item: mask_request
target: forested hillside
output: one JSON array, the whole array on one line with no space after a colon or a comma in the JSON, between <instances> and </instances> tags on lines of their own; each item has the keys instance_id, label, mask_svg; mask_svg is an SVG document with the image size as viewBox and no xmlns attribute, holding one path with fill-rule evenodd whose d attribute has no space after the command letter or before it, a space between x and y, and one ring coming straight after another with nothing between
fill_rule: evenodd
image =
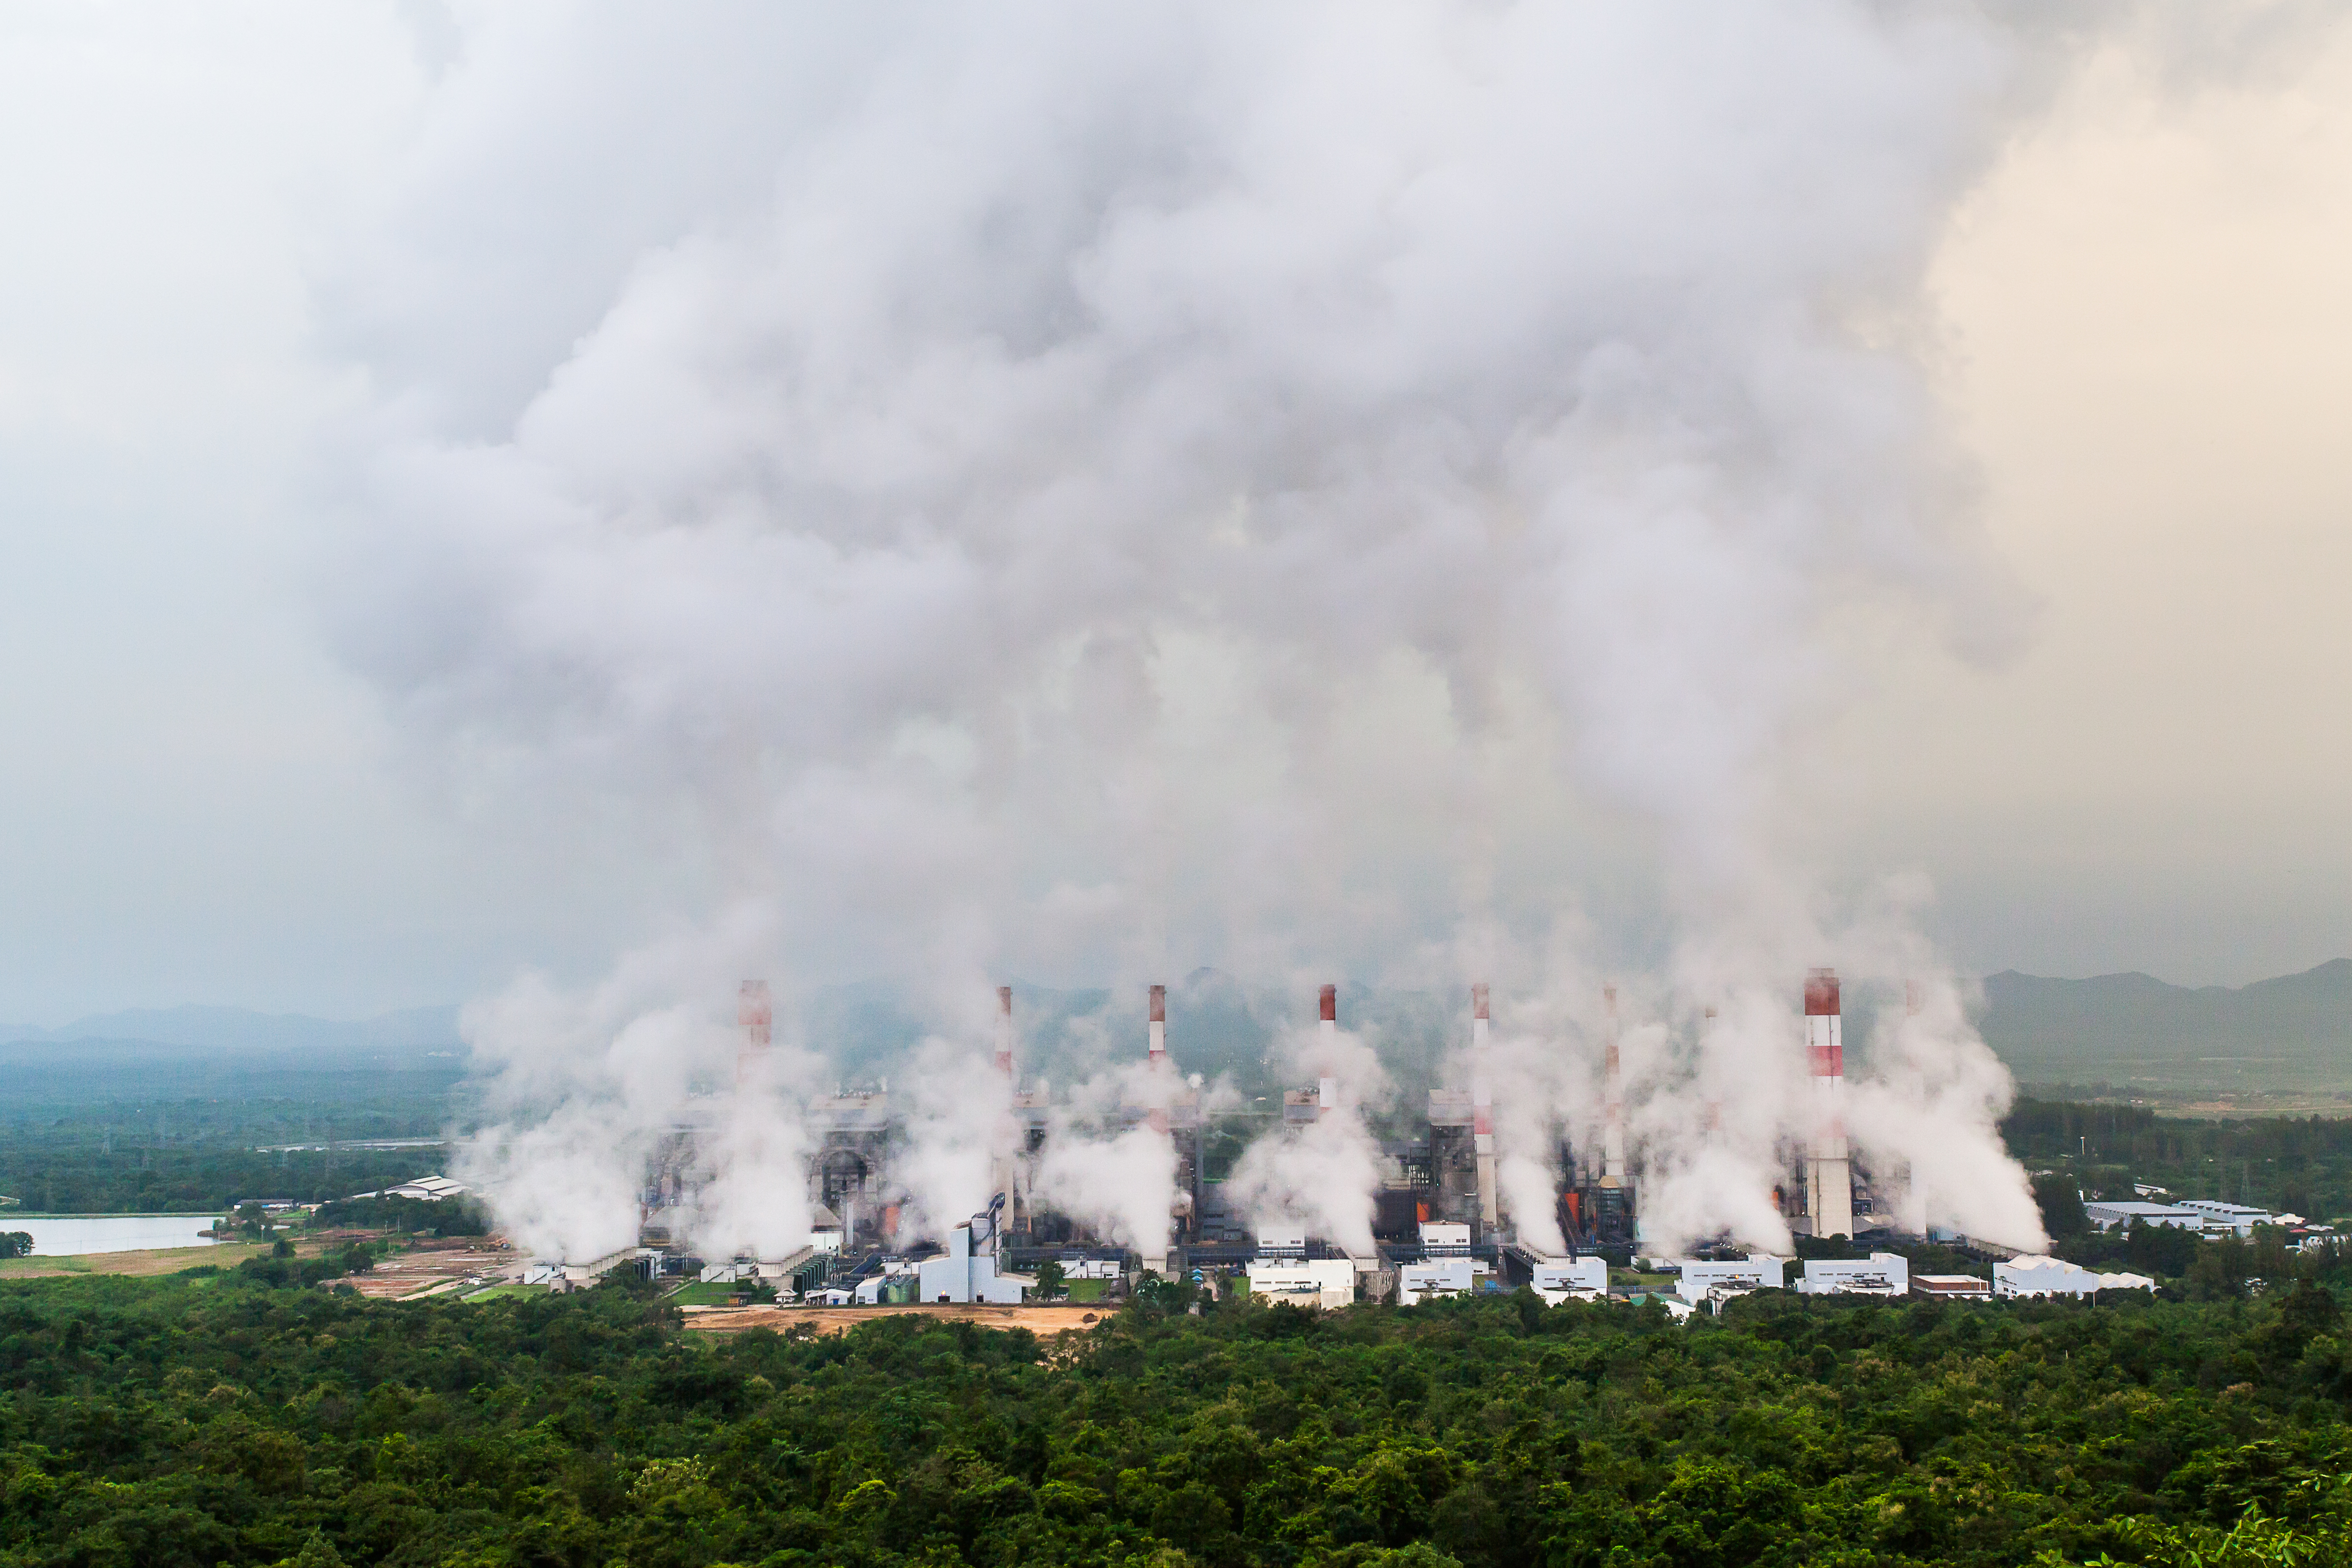
<instances>
[{"instance_id":1,"label":"forested hillside","mask_svg":"<svg viewBox=\"0 0 2352 1568\"><path fill-rule=\"evenodd\" d=\"M1530 1297L1317 1316L1253 1305L1139 1306L1058 1343L909 1314L824 1339L753 1331L719 1341L682 1331L672 1310L628 1288L475 1304L370 1304L334 1289L227 1274L147 1282L87 1278L0 1286L0 1563L205 1568L216 1563L853 1564L1573 1564L2023 1563L2045 1552L2187 1563L2196 1531L2219 1531L2257 1508L2324 1555L2259 1561L2339 1561L2352 1367L2334 1298L2310 1283L2259 1301L2107 1305L1817 1304L1775 1294L1735 1302L1723 1319L1675 1326L1657 1307L1543 1307Z\"/></svg>"}]
</instances>

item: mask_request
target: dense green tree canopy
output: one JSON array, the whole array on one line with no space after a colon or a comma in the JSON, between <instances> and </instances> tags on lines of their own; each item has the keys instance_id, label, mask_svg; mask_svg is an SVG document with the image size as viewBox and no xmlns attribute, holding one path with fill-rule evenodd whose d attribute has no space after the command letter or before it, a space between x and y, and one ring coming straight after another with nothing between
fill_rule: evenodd
<instances>
[{"instance_id":1,"label":"dense green tree canopy","mask_svg":"<svg viewBox=\"0 0 2352 1568\"><path fill-rule=\"evenodd\" d=\"M2263 1530L2331 1538L2352 1364L2334 1297L2311 1283L2259 1300L2101 1305L1839 1304L1767 1293L1680 1327L1655 1307L1543 1307L1530 1296L1314 1316L1285 1307L1132 1308L1057 1342L909 1313L827 1339L757 1331L722 1339L683 1331L675 1311L635 1288L464 1303L374 1303L268 1267L150 1281L86 1277L0 1285L0 1563L209 1568L215 1563L749 1563L1648 1564L2031 1563L2040 1553L2179 1562L2260 1508Z\"/></svg>"}]
</instances>

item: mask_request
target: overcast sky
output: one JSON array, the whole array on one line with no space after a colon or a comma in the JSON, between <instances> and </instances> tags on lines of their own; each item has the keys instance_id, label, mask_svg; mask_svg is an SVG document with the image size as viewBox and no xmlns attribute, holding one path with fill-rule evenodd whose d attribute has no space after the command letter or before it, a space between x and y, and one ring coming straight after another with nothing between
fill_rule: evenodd
<instances>
[{"instance_id":1,"label":"overcast sky","mask_svg":"<svg viewBox=\"0 0 2352 1568\"><path fill-rule=\"evenodd\" d=\"M794 60L789 27L728 47L724 28L641 63L609 38L531 76L476 70L481 35L428 7L29 5L0 18L0 1022L50 1022L111 1007L212 1002L347 1016L482 994L527 966L587 977L634 944L706 919L733 891L712 792L642 784L647 765L480 707L420 722L401 622L433 613L433 591L371 594L402 562L352 544L352 514L382 511L387 428L431 428L439 461L509 440L527 405L556 442L597 360L558 386L574 337L616 338L724 289L740 257L697 270L680 236L719 233L802 153L790 126L738 138L740 106L826 96L824 49ZM1916 872L1932 892L1916 918L1959 969L2078 975L2138 968L2182 984L2239 984L2352 953L2352 27L2218 79L2157 80L2121 47L2071 63L2054 106L2022 121L1933 229L1926 320L1899 323L2007 577L2015 636L1958 658L1945 640L1888 636L1876 603L1825 620L1824 647L1862 649L1799 770L1814 776L1805 851L1832 887ZM1528 850L1596 921L1651 919L1623 856ZM1444 900L1442 834L1368 898ZM1352 749L1420 746L1403 729L1328 742L1326 779L1347 776ZM601 138L598 91L619 79L644 99ZM1591 816L1527 806L1529 842ZM1035 835L1062 807L1042 800L1003 829ZM1412 839L1415 826L1366 815L1349 830ZM1391 931L1338 955L1375 966Z\"/></svg>"}]
</instances>

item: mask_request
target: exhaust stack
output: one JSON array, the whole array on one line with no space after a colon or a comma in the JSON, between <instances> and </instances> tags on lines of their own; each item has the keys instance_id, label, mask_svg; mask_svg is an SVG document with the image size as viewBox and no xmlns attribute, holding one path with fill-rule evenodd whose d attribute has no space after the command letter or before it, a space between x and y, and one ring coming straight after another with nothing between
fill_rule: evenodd
<instances>
[{"instance_id":1,"label":"exhaust stack","mask_svg":"<svg viewBox=\"0 0 2352 1568\"><path fill-rule=\"evenodd\" d=\"M1605 1017L1604 1085L1603 1170L1601 1184L1603 1189L1622 1189L1626 1184L1626 1142L1625 1112L1616 987L1604 984Z\"/></svg>"},{"instance_id":2,"label":"exhaust stack","mask_svg":"<svg viewBox=\"0 0 2352 1568\"><path fill-rule=\"evenodd\" d=\"M1498 1226L1496 1145L1493 1125L1493 1099L1489 1059L1490 1039L1489 987L1484 982L1473 984L1472 1085L1474 1115L1474 1146L1480 1211L1484 1231L1492 1234Z\"/></svg>"},{"instance_id":3,"label":"exhaust stack","mask_svg":"<svg viewBox=\"0 0 2352 1568\"><path fill-rule=\"evenodd\" d=\"M738 1023L743 1031L736 1062L736 1085L740 1090L751 1080L759 1065L765 1061L772 1044L772 1005L768 985L764 980L748 979L740 984Z\"/></svg>"},{"instance_id":4,"label":"exhaust stack","mask_svg":"<svg viewBox=\"0 0 2352 1568\"><path fill-rule=\"evenodd\" d=\"M1843 1121L1843 1080L1840 984L1832 969L1810 970L1805 985L1806 1035L1815 1110L1815 1131L1807 1167L1807 1206L1816 1238L1853 1235L1851 1173L1848 1144Z\"/></svg>"},{"instance_id":5,"label":"exhaust stack","mask_svg":"<svg viewBox=\"0 0 2352 1568\"><path fill-rule=\"evenodd\" d=\"M1702 1063L1712 1065L1717 1009L1710 1005L1704 1009L1701 1046ZM1710 1136L1720 1134L1722 1125L1720 1099L1711 1094L1706 1100L1706 1128Z\"/></svg>"},{"instance_id":6,"label":"exhaust stack","mask_svg":"<svg viewBox=\"0 0 2352 1568\"><path fill-rule=\"evenodd\" d=\"M992 1161L991 1206L994 1218L987 1243L990 1253L999 1250L998 1238L1014 1224L1017 1200L1014 1151L1020 1134L1012 1110L1015 1083L1012 988L1009 984L997 987L998 1011L993 1066L1003 1081L1006 1099L998 1119Z\"/></svg>"},{"instance_id":7,"label":"exhaust stack","mask_svg":"<svg viewBox=\"0 0 2352 1568\"><path fill-rule=\"evenodd\" d=\"M1150 989L1149 1051L1148 1063L1150 1077L1147 1093L1150 1097L1149 1125L1157 1132L1167 1133L1170 1121L1168 1105L1172 1088L1166 1042L1166 985L1154 984Z\"/></svg>"},{"instance_id":8,"label":"exhaust stack","mask_svg":"<svg viewBox=\"0 0 2352 1568\"><path fill-rule=\"evenodd\" d=\"M1328 1115L1337 1106L1338 1089L1335 1073L1337 1058L1336 984L1325 984L1320 988L1319 1041L1321 1048L1318 1090L1318 1117Z\"/></svg>"}]
</instances>

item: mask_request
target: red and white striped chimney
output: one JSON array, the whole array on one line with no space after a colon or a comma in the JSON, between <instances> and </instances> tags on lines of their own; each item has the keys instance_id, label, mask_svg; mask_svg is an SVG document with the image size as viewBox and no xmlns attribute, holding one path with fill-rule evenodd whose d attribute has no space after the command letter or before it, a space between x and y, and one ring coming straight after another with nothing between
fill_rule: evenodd
<instances>
[{"instance_id":1,"label":"red and white striped chimney","mask_svg":"<svg viewBox=\"0 0 2352 1568\"><path fill-rule=\"evenodd\" d=\"M1321 1056L1318 1090L1318 1118L1330 1113L1337 1107L1338 1096L1336 1068L1338 1057L1336 984L1325 983L1320 989L1319 1047Z\"/></svg>"},{"instance_id":2,"label":"red and white striped chimney","mask_svg":"<svg viewBox=\"0 0 2352 1568\"><path fill-rule=\"evenodd\" d=\"M1807 1170L1808 1207L1816 1237L1854 1234L1848 1143L1842 1116L1844 1087L1840 985L1832 969L1810 970L1804 987L1807 1047L1815 1110L1815 1128Z\"/></svg>"},{"instance_id":3,"label":"red and white striped chimney","mask_svg":"<svg viewBox=\"0 0 2352 1568\"><path fill-rule=\"evenodd\" d=\"M1489 986L1483 982L1473 984L1472 1087L1474 1119L1474 1149L1482 1225L1490 1231L1497 1226L1499 1218L1490 1055Z\"/></svg>"},{"instance_id":4,"label":"red and white striped chimney","mask_svg":"<svg viewBox=\"0 0 2352 1568\"><path fill-rule=\"evenodd\" d=\"M736 1068L736 1084L740 1089L752 1079L757 1064L763 1060L772 1045L772 1006L768 984L764 980L748 979L740 983L738 1022L744 1034L740 1043Z\"/></svg>"},{"instance_id":5,"label":"red and white striped chimney","mask_svg":"<svg viewBox=\"0 0 2352 1568\"><path fill-rule=\"evenodd\" d=\"M1626 1127L1617 995L1614 984L1605 984L1603 1171L1601 1184L1603 1188L1622 1188L1626 1184Z\"/></svg>"},{"instance_id":6,"label":"red and white striped chimney","mask_svg":"<svg viewBox=\"0 0 2352 1568\"><path fill-rule=\"evenodd\" d=\"M1147 1122L1156 1131L1166 1132L1169 1125L1168 1103L1172 1089L1166 1043L1166 985L1154 984L1150 989L1149 1052L1148 1058L1150 1107Z\"/></svg>"}]
</instances>

